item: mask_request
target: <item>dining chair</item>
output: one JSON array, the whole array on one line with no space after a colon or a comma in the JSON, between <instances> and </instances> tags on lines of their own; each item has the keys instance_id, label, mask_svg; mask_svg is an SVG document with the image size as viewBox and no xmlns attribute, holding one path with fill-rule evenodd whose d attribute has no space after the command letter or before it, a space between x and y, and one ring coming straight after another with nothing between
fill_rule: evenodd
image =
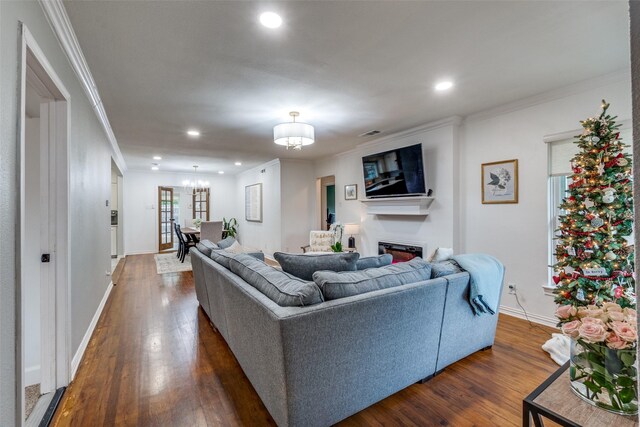
<instances>
[{"instance_id":1,"label":"dining chair","mask_svg":"<svg viewBox=\"0 0 640 427\"><path fill-rule=\"evenodd\" d=\"M181 236L180 226L178 223L174 223L174 229L178 243L178 250L176 254L177 258L181 258L183 249L183 246Z\"/></svg>"},{"instance_id":2,"label":"dining chair","mask_svg":"<svg viewBox=\"0 0 640 427\"><path fill-rule=\"evenodd\" d=\"M196 246L196 242L190 239L186 239L184 234L181 231L180 225L176 225L177 229L178 238L180 242L180 245L182 249L180 258L182 263L189 252L189 248Z\"/></svg>"},{"instance_id":3,"label":"dining chair","mask_svg":"<svg viewBox=\"0 0 640 427\"><path fill-rule=\"evenodd\" d=\"M222 229L223 225L222 221L206 221L201 223L200 234L200 240L208 240L215 243L222 240Z\"/></svg>"}]
</instances>

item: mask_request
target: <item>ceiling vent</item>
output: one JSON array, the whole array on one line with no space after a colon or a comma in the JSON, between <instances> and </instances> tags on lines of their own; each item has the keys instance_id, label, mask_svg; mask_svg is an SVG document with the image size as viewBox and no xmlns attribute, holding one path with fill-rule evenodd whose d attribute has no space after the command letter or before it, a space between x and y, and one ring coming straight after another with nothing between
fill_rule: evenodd
<instances>
[{"instance_id":1,"label":"ceiling vent","mask_svg":"<svg viewBox=\"0 0 640 427\"><path fill-rule=\"evenodd\" d=\"M381 131L377 130L370 130L370 131L360 134L359 137L362 137L373 136L381 133Z\"/></svg>"}]
</instances>

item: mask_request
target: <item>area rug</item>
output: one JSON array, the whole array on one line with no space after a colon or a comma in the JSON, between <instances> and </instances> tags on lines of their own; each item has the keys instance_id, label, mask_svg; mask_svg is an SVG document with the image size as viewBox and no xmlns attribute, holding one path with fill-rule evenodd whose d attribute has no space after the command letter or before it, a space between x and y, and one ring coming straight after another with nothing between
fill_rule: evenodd
<instances>
[{"instance_id":1,"label":"area rug","mask_svg":"<svg viewBox=\"0 0 640 427\"><path fill-rule=\"evenodd\" d=\"M25 421L29 417L40 397L40 384L34 384L36 385L27 386L25 389Z\"/></svg>"},{"instance_id":2,"label":"area rug","mask_svg":"<svg viewBox=\"0 0 640 427\"><path fill-rule=\"evenodd\" d=\"M178 272L192 271L192 269L189 255L186 256L184 262L181 262L177 257L175 252L171 253L163 254L157 254L154 256L155 258L157 269L157 274L175 273Z\"/></svg>"}]
</instances>

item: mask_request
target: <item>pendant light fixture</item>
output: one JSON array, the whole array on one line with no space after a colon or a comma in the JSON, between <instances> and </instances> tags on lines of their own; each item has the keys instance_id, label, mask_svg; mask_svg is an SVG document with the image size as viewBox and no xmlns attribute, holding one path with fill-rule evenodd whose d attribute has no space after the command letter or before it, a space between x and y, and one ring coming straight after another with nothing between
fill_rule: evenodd
<instances>
[{"instance_id":1,"label":"pendant light fixture","mask_svg":"<svg viewBox=\"0 0 640 427\"><path fill-rule=\"evenodd\" d=\"M197 173L198 165L193 165L194 170L193 179L191 180L188 179L183 181L183 185L185 189L189 192L194 193L201 191L209 187L210 183L207 181L199 180Z\"/></svg>"},{"instance_id":2,"label":"pendant light fixture","mask_svg":"<svg viewBox=\"0 0 640 427\"><path fill-rule=\"evenodd\" d=\"M303 146L313 144L315 140L314 126L306 123L296 122L296 117L300 116L298 112L293 111L288 114L292 117L292 122L283 123L276 125L273 130L274 134L274 144L283 145L288 149L301 150Z\"/></svg>"}]
</instances>

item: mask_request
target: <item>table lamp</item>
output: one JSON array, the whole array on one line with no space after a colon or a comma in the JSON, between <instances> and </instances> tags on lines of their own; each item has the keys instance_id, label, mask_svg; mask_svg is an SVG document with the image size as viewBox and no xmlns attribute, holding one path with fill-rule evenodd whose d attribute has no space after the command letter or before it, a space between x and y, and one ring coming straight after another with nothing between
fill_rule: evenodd
<instances>
[{"instance_id":1,"label":"table lamp","mask_svg":"<svg viewBox=\"0 0 640 427\"><path fill-rule=\"evenodd\" d=\"M345 224L345 234L346 234L350 236L348 240L348 248L355 248L355 239L354 235L358 235L359 233L359 225L357 224Z\"/></svg>"}]
</instances>

